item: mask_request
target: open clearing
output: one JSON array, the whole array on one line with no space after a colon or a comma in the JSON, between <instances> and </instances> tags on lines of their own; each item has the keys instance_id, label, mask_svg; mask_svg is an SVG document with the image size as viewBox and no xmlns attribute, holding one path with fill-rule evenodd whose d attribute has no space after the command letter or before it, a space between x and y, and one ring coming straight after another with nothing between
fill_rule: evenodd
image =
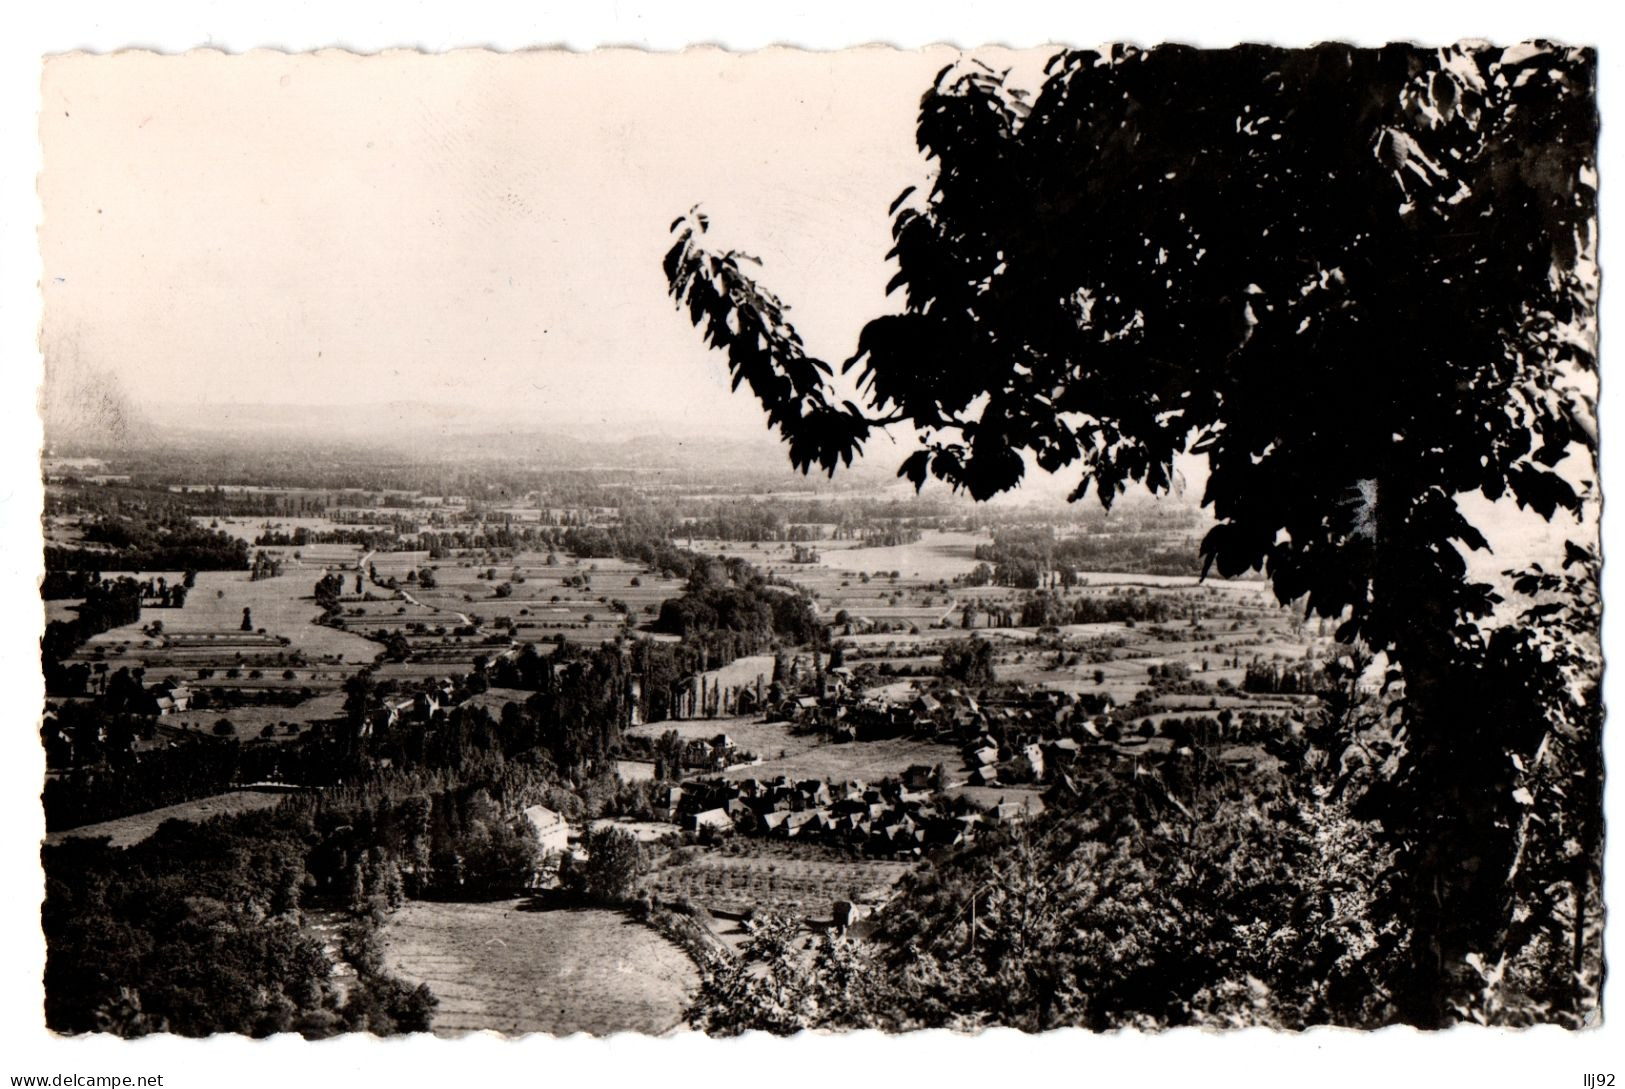
<instances>
[{"instance_id":1,"label":"open clearing","mask_svg":"<svg viewBox=\"0 0 1625 1089\"><path fill-rule=\"evenodd\" d=\"M151 836L165 820L201 821L216 817L272 808L289 796L284 793L252 791L232 791L116 819L47 834L45 843L56 846L69 838L109 837L111 846L124 847L139 843Z\"/></svg>"},{"instance_id":2,"label":"open clearing","mask_svg":"<svg viewBox=\"0 0 1625 1089\"><path fill-rule=\"evenodd\" d=\"M601 1035L624 1030L661 1035L679 1026L699 976L687 955L657 933L617 912L599 909L527 910L522 899L482 903L410 902L391 918L383 933L386 970L413 984L426 983L440 1001L432 1023L436 1035L455 1036L486 1029L510 1035L538 1032L561 1035L579 1032Z\"/></svg>"},{"instance_id":3,"label":"open clearing","mask_svg":"<svg viewBox=\"0 0 1625 1089\"><path fill-rule=\"evenodd\" d=\"M283 652L302 652L311 661L333 661L359 665L373 661L381 653L379 645L350 633L314 623L321 613L312 596L317 576L297 571L253 582L247 571L201 571L183 609L144 608L139 621L95 635L87 644L86 651L102 650L112 662L128 655L155 667L196 663L225 664L240 650L246 660L270 659ZM175 646L143 646L152 642L140 629L155 620L162 621L165 634L182 637ZM247 646L254 634L240 632L244 608L249 608L253 627L268 632L263 646ZM181 580L177 571L164 574L172 583ZM276 643L276 636L289 639L286 649ZM143 578L159 574L144 571Z\"/></svg>"},{"instance_id":4,"label":"open clearing","mask_svg":"<svg viewBox=\"0 0 1625 1089\"><path fill-rule=\"evenodd\" d=\"M911 766L943 764L952 774L963 766L963 758L953 746L908 737L859 742L838 743L824 742L780 758L764 758L760 764L732 766L721 774L728 779L770 779L783 774L793 781L816 779L837 782L853 779L870 783L899 776Z\"/></svg>"},{"instance_id":5,"label":"open clearing","mask_svg":"<svg viewBox=\"0 0 1625 1089\"><path fill-rule=\"evenodd\" d=\"M947 583L975 567L974 548L990 539L979 534L927 531L917 543L891 547L865 547L858 541L817 540L809 546L820 555L819 563L794 563L791 543L748 543L695 538L688 546L703 554L741 557L763 569L769 575L784 579L807 591L827 620L843 610L854 617L895 630L927 629L955 612L957 590Z\"/></svg>"},{"instance_id":6,"label":"open clearing","mask_svg":"<svg viewBox=\"0 0 1625 1089\"><path fill-rule=\"evenodd\" d=\"M856 779L868 782L897 777L911 766L944 764L952 773L963 766L962 757L953 746L913 738L896 738L857 742L835 743L816 733L798 734L784 721L763 722L746 717L656 722L628 729L627 734L657 737L670 730L687 740L708 739L725 732L740 750L759 756L759 763L733 765L720 774L728 779L770 779L782 774L793 780L822 779L834 782Z\"/></svg>"},{"instance_id":7,"label":"open clearing","mask_svg":"<svg viewBox=\"0 0 1625 1089\"><path fill-rule=\"evenodd\" d=\"M345 697L341 691L331 691L289 707L275 705L210 708L170 713L159 720L160 734L168 730L212 734L215 726L222 719L231 722L236 729L236 737L246 740L262 738L267 726L273 727L275 740L285 740L303 733L313 722L342 717ZM290 731L286 727L292 725L297 729Z\"/></svg>"},{"instance_id":8,"label":"open clearing","mask_svg":"<svg viewBox=\"0 0 1625 1089\"><path fill-rule=\"evenodd\" d=\"M823 564L838 571L849 572L898 571L904 576L932 581L953 578L971 571L978 563L973 551L978 545L991 543L987 535L933 530L923 534L920 541L905 545L886 547L839 547L842 542L817 542Z\"/></svg>"}]
</instances>

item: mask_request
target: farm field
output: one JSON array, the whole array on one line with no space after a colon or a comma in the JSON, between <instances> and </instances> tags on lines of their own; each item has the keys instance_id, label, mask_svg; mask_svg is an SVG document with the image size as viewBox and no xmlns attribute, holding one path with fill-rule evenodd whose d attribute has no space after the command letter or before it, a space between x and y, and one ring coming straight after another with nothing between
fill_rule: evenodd
<instances>
[{"instance_id":1,"label":"farm field","mask_svg":"<svg viewBox=\"0 0 1625 1089\"><path fill-rule=\"evenodd\" d=\"M524 899L481 903L409 902L390 919L383 931L383 959L389 972L413 984L426 983L440 1001L432 1025L435 1035L452 1037L487 1029L511 1036L534 1032L562 1035L580 1032L602 1035L622 1030L661 1035L678 1027L699 976L685 952L652 930L616 912L599 909L532 910Z\"/></svg>"},{"instance_id":2,"label":"farm field","mask_svg":"<svg viewBox=\"0 0 1625 1089\"><path fill-rule=\"evenodd\" d=\"M709 910L735 914L761 908L787 912L814 919L829 919L835 901L874 902L884 899L891 889L913 866L908 862L844 858L832 851L786 849L790 845L772 844L754 839L733 845L737 853L686 848L671 855L672 861L650 875L648 881L655 898L670 904L686 900Z\"/></svg>"},{"instance_id":3,"label":"farm field","mask_svg":"<svg viewBox=\"0 0 1625 1089\"><path fill-rule=\"evenodd\" d=\"M957 591L939 586L975 567L973 548L988 539L974 534L927 531L919 543L891 548L866 548L856 541L817 541L808 545L821 554L819 564L791 563L793 545L786 543L749 543L696 538L689 547L703 554L744 558L770 575L790 581L812 596L821 614L828 618L841 611L872 622L905 630L911 627L928 628L955 611Z\"/></svg>"},{"instance_id":4,"label":"farm field","mask_svg":"<svg viewBox=\"0 0 1625 1089\"><path fill-rule=\"evenodd\" d=\"M976 545L991 543L991 538L982 534L939 531L926 531L919 542L893 547L853 547L858 542L819 542L822 564L840 572L898 571L904 577L932 582L946 580L968 573L980 562L973 556Z\"/></svg>"},{"instance_id":5,"label":"farm field","mask_svg":"<svg viewBox=\"0 0 1625 1089\"><path fill-rule=\"evenodd\" d=\"M610 603L623 602L637 623L652 619L662 601L681 592L681 581L660 578L637 564L614 559L580 558L555 553L555 564L548 565L545 553L521 552L498 563L472 556L419 563L432 569L435 580L433 588L406 587L415 600L446 615L477 616L488 625L502 619L519 639L537 641L561 634L569 641L594 645L613 638L624 630L622 615ZM378 554L379 576L402 578L411 565L397 564L386 571L383 561L393 554ZM497 587L507 585L507 596L498 596ZM585 585L566 585L569 580L583 580Z\"/></svg>"},{"instance_id":6,"label":"farm field","mask_svg":"<svg viewBox=\"0 0 1625 1089\"><path fill-rule=\"evenodd\" d=\"M192 519L197 524L213 528L251 544L269 529L276 532L292 535L296 529L302 528L312 532L328 531L337 528L338 524L328 518L317 516L277 516L211 518L199 516ZM331 546L309 546L313 548Z\"/></svg>"},{"instance_id":7,"label":"farm field","mask_svg":"<svg viewBox=\"0 0 1625 1089\"><path fill-rule=\"evenodd\" d=\"M272 706L249 706L214 708L173 712L159 720L160 735L165 730L212 734L214 726L223 718L236 726L236 736L242 740L259 739L267 725L275 728L274 739L279 741L298 737L311 722L340 717L343 713L344 694L335 689L290 707ZM285 725L294 725L295 731L284 730Z\"/></svg>"},{"instance_id":8,"label":"farm field","mask_svg":"<svg viewBox=\"0 0 1625 1089\"><path fill-rule=\"evenodd\" d=\"M289 796L285 793L254 791L232 791L103 822L50 833L44 839L48 845L58 845L70 838L92 838L108 836L113 847L125 847L141 842L153 834L165 820L177 820L197 822L216 817L273 808Z\"/></svg>"},{"instance_id":9,"label":"farm field","mask_svg":"<svg viewBox=\"0 0 1625 1089\"><path fill-rule=\"evenodd\" d=\"M1078 575L1080 586L1139 586L1155 588L1214 586L1230 589L1234 592L1264 595L1270 592L1270 584L1261 578L1248 578L1228 579L1212 576L1205 580L1196 575L1164 575L1130 572L1106 572L1089 570L1085 571L1079 570Z\"/></svg>"},{"instance_id":10,"label":"farm field","mask_svg":"<svg viewBox=\"0 0 1625 1089\"><path fill-rule=\"evenodd\" d=\"M1292 609L1276 604L1260 583L1235 582L1195 585L1191 579L1168 579L1170 585L1156 593L1172 595L1199 611L1196 625L1182 612L1162 623L1107 622L1065 625L1041 638L1033 628L986 626L987 613L982 611L974 634L993 643L998 678L1067 692L1100 694L1123 706L1151 683L1150 669L1172 664L1188 668L1191 676L1217 688L1223 683L1240 687L1247 663L1254 659L1298 661L1327 641L1316 637ZM933 673L945 640L970 635L955 622L951 628L910 633L893 631L841 636L850 666L872 665L901 674ZM988 606L1018 608L1028 592L992 587L959 590L965 601L985 610ZM1066 598L1100 596L1122 592L1116 587L1064 591ZM1220 695L1199 697L1202 707L1227 705L1231 698ZM1198 697L1168 698L1182 706L1196 706Z\"/></svg>"},{"instance_id":11,"label":"farm field","mask_svg":"<svg viewBox=\"0 0 1625 1089\"><path fill-rule=\"evenodd\" d=\"M658 738L670 729L686 740L713 738L725 732L740 750L757 754L759 763L734 765L719 774L728 779L770 779L784 774L793 780L815 778L836 781L855 779L870 782L897 776L914 764L943 764L952 772L960 770L964 760L953 746L922 740L900 738L858 742L835 743L816 733L798 734L784 721L765 722L743 717L668 721L631 727L626 734Z\"/></svg>"},{"instance_id":12,"label":"farm field","mask_svg":"<svg viewBox=\"0 0 1625 1089\"><path fill-rule=\"evenodd\" d=\"M797 569L813 570L822 567L844 574L897 570L901 576L933 582L965 573L975 567L974 549L977 545L990 543L992 538L984 534L926 529L919 541L912 544L887 547L868 547L858 540L821 540L803 543L821 555L818 564L796 564L791 562L794 544L786 542L746 542L706 538L678 538L677 543L702 554L742 557L764 568L771 567L790 578Z\"/></svg>"},{"instance_id":13,"label":"farm field","mask_svg":"<svg viewBox=\"0 0 1625 1089\"><path fill-rule=\"evenodd\" d=\"M321 614L312 597L316 577L311 572L294 569L277 577L252 582L247 571L201 571L183 609L144 609L138 622L93 636L79 656L101 647L109 660L128 655L158 669L169 663L185 668L201 664L227 664L241 651L245 660L273 659L279 654L302 652L306 659L358 665L373 661L382 649L377 644L351 633L312 623ZM174 647L141 646L148 638L140 629L155 620L162 621L165 635L183 636ZM240 632L244 607L249 608L254 632ZM180 581L180 572L164 573L171 582ZM267 632L263 641L253 639L261 627ZM285 648L276 641L281 637L289 641ZM143 572L145 578L159 573Z\"/></svg>"},{"instance_id":14,"label":"farm field","mask_svg":"<svg viewBox=\"0 0 1625 1089\"><path fill-rule=\"evenodd\" d=\"M393 681L403 689L409 689L424 681L451 678L468 671L474 655L478 653L489 653L490 649L470 646L467 657L460 660L441 659L427 662L385 662L378 666L373 676L380 682Z\"/></svg>"}]
</instances>

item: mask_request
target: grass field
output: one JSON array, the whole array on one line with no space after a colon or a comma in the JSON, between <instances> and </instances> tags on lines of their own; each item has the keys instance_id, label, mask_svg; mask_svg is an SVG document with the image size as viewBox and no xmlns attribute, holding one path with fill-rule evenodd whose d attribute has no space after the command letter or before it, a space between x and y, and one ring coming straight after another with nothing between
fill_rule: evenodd
<instances>
[{"instance_id":1,"label":"grass field","mask_svg":"<svg viewBox=\"0 0 1625 1089\"><path fill-rule=\"evenodd\" d=\"M606 1035L619 1030L661 1035L679 1026L698 977L689 956L660 935L616 912L596 909L524 910L524 900L485 903L409 903L391 918L383 933L385 967L411 984L426 983L439 1000L432 1030L442 1037L489 1029L509 1036L530 1033Z\"/></svg>"},{"instance_id":2,"label":"grass field","mask_svg":"<svg viewBox=\"0 0 1625 1089\"><path fill-rule=\"evenodd\" d=\"M268 636L288 638L289 646L267 646L266 652L301 651L312 661L335 660L358 665L375 659L382 648L360 636L312 622L321 614L312 597L318 574L297 568L275 578L251 581L247 571L200 572L183 609L145 609L139 622L102 633L90 640L86 649L104 647L110 657L118 657L126 640L150 666L161 668L169 656L163 648L142 648L142 625L161 620L167 634L217 633L226 641L249 634L239 632L244 607L249 609L254 630L264 628ZM232 658L239 648L234 646L213 656L223 662ZM175 659L197 657L196 649L175 650ZM259 658L266 654L251 648L243 651L245 659ZM179 572L165 575L172 581L179 581ZM145 578L158 573L143 572Z\"/></svg>"},{"instance_id":3,"label":"grass field","mask_svg":"<svg viewBox=\"0 0 1625 1089\"><path fill-rule=\"evenodd\" d=\"M622 601L639 624L651 620L663 600L681 593L681 581L660 579L636 563L606 558L578 558L558 553L552 566L546 563L546 553L523 552L499 562L484 562L469 556L426 563L433 570L436 584L430 590L408 587L414 598L446 614L458 612L482 618L488 624L502 617L512 622L516 637L526 641L549 639L561 633L570 642L594 645L613 638L623 630L622 616L610 604ZM496 588L506 583L510 595L497 597ZM565 585L571 579L585 579L586 586Z\"/></svg>"},{"instance_id":4,"label":"grass field","mask_svg":"<svg viewBox=\"0 0 1625 1089\"><path fill-rule=\"evenodd\" d=\"M742 557L774 576L789 580L812 596L826 619L841 611L884 626L928 628L954 611L959 590L940 586L975 567L974 548L989 539L976 534L929 531L913 545L869 549L854 541L819 541L810 546L820 553L820 562L812 564L791 563L792 545L784 543L747 543L696 538L690 547L703 554Z\"/></svg>"},{"instance_id":5,"label":"grass field","mask_svg":"<svg viewBox=\"0 0 1625 1089\"><path fill-rule=\"evenodd\" d=\"M275 727L274 740L284 741L297 736L313 721L342 717L345 697L341 691L333 690L290 707L270 706L248 706L204 709L171 713L160 720L160 728L212 734L215 724L222 719L230 721L237 729L237 737L243 740L259 739L266 726ZM281 727L291 723L299 729L291 734Z\"/></svg>"},{"instance_id":6,"label":"grass field","mask_svg":"<svg viewBox=\"0 0 1625 1089\"><path fill-rule=\"evenodd\" d=\"M195 517L194 521L203 526L212 526L222 532L251 544L268 529L291 535L298 528L319 532L333 529L338 524L330 519L319 516L297 516L275 515L262 517L225 517L221 518ZM290 553L296 549L289 548Z\"/></svg>"},{"instance_id":7,"label":"grass field","mask_svg":"<svg viewBox=\"0 0 1625 1089\"><path fill-rule=\"evenodd\" d=\"M869 782L897 776L914 764L944 764L952 773L962 768L963 760L955 748L928 741L904 738L835 744L818 734L797 735L785 721L762 722L746 717L651 723L631 728L627 734L657 737L672 729L685 739L708 739L725 732L739 749L759 756L761 763L735 765L721 774L730 779L771 779L782 774L794 780L812 778L839 781L857 779Z\"/></svg>"},{"instance_id":8,"label":"grass field","mask_svg":"<svg viewBox=\"0 0 1625 1089\"><path fill-rule=\"evenodd\" d=\"M822 742L781 757L759 752L764 759L760 764L734 766L722 773L724 777L735 780L747 778L770 779L783 774L792 780L817 779L835 782L853 779L872 783L888 777L896 778L913 765L935 766L942 763L952 775L963 768L963 759L955 747L929 741L905 738L842 743Z\"/></svg>"},{"instance_id":9,"label":"grass field","mask_svg":"<svg viewBox=\"0 0 1625 1089\"><path fill-rule=\"evenodd\" d=\"M112 846L123 847L139 843L152 835L165 820L201 821L220 816L272 808L285 799L288 795L274 792L232 791L113 820L48 834L45 843L55 845L69 838L90 838L109 836Z\"/></svg>"},{"instance_id":10,"label":"grass field","mask_svg":"<svg viewBox=\"0 0 1625 1089\"><path fill-rule=\"evenodd\" d=\"M973 556L976 545L990 543L990 538L981 534L929 531L916 543L893 547L873 548L857 547L833 547L822 549L821 558L824 565L842 572L898 571L904 577L927 581L948 580L971 571L979 561ZM828 542L836 546L849 542Z\"/></svg>"},{"instance_id":11,"label":"grass field","mask_svg":"<svg viewBox=\"0 0 1625 1089\"><path fill-rule=\"evenodd\" d=\"M826 743L822 738L814 734L800 735L793 734L788 723L781 721L763 722L753 716L738 716L650 723L628 728L627 735L657 738L672 730L685 740L708 740L724 733L732 739L738 749L755 754L765 760L778 758L781 753L791 757Z\"/></svg>"},{"instance_id":12,"label":"grass field","mask_svg":"<svg viewBox=\"0 0 1625 1089\"><path fill-rule=\"evenodd\" d=\"M55 621L71 621L78 619L78 607L83 603L83 599L52 599L44 601L45 614L47 623Z\"/></svg>"}]
</instances>

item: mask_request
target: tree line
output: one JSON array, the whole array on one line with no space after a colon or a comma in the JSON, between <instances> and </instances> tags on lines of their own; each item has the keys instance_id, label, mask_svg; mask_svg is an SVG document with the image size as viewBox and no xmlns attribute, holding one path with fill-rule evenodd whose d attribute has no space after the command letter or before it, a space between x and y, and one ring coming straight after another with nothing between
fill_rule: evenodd
<instances>
[{"instance_id":1,"label":"tree line","mask_svg":"<svg viewBox=\"0 0 1625 1089\"><path fill-rule=\"evenodd\" d=\"M1166 532L1109 532L1056 537L1050 526L998 528L991 543L976 545L974 557L992 566L987 580L996 585L1033 589L1057 584L1071 588L1087 571L1122 572L1156 575L1195 575L1200 573L1195 537L1171 542Z\"/></svg>"}]
</instances>

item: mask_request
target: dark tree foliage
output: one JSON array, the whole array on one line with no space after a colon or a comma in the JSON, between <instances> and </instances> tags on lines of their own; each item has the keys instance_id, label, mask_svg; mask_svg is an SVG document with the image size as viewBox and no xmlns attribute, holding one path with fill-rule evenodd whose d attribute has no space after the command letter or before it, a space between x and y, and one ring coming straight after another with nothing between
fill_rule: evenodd
<instances>
[{"instance_id":1,"label":"dark tree foliage","mask_svg":"<svg viewBox=\"0 0 1625 1089\"><path fill-rule=\"evenodd\" d=\"M47 570L41 584L40 595L42 600L52 600L76 598L84 598L101 582L99 572L92 570L62 571Z\"/></svg>"},{"instance_id":2,"label":"dark tree foliage","mask_svg":"<svg viewBox=\"0 0 1625 1089\"><path fill-rule=\"evenodd\" d=\"M807 957L792 943L797 929L758 918L741 962L720 958L706 967L689 1022L719 1035L753 1028L787 1035L804 1028L1014 1027L1033 1032L1071 1025L1092 1029L1264 1025L1296 1029L1331 1023L1373 1028L1394 1019L1384 993L1404 968L1392 952L1404 942L1403 925L1368 910L1385 885L1392 857L1368 824L1352 819L1347 802L1314 798L1309 781L1248 781L1203 756L1178 773L1118 773L1100 767L1041 818L988 831L978 843L913 872L873 921L870 942L856 947L825 939Z\"/></svg>"},{"instance_id":3,"label":"dark tree foliage","mask_svg":"<svg viewBox=\"0 0 1625 1089\"><path fill-rule=\"evenodd\" d=\"M1131 621L1161 623L1179 615L1189 606L1176 595L1140 593L1128 593L1070 598L1047 592L1038 592L1025 599L1020 605L1019 624L1024 627L1037 627Z\"/></svg>"},{"instance_id":4,"label":"dark tree foliage","mask_svg":"<svg viewBox=\"0 0 1625 1089\"><path fill-rule=\"evenodd\" d=\"M814 639L819 626L810 601L800 592L770 585L765 577L748 563L733 558L723 561L708 561L693 568L683 595L664 601L654 626L655 630L692 638L712 632L732 632L748 637L759 649L775 638L796 645Z\"/></svg>"},{"instance_id":5,"label":"dark tree foliage","mask_svg":"<svg viewBox=\"0 0 1625 1089\"><path fill-rule=\"evenodd\" d=\"M919 486L932 476L984 499L1019 484L1029 458L1045 471L1078 470L1077 499L1092 485L1105 505L1132 483L1167 489L1175 455L1195 452L1208 461L1207 504L1217 522L1200 544L1203 567L1227 576L1262 568L1281 597L1341 622L1336 636L1388 654L1402 721L1403 759L1388 788L1365 799L1402 850L1405 879L1385 907L1412 920L1411 970L1396 1000L1412 1023L1443 1025L1469 1005L1479 981L1467 966L1502 951L1526 825L1513 789L1553 729L1544 662L1506 668L1519 634L1486 626L1498 594L1468 577L1463 551L1488 547L1456 502L1461 494L1510 499L1546 518L1584 505L1559 463L1594 457L1593 349L1596 108L1594 51L1535 43L1510 46L1194 50L1175 46L1057 54L1034 96L987 69L945 69L921 101L917 145L937 169L930 189L898 197L892 236L904 311L870 320L842 369L857 386L843 401L834 367L809 354L776 298L752 278L745 254L709 252L703 214L680 217L665 267L671 293L764 407L801 470L850 463L874 428L906 421L923 439L899 472Z\"/></svg>"},{"instance_id":6,"label":"dark tree foliage","mask_svg":"<svg viewBox=\"0 0 1625 1089\"><path fill-rule=\"evenodd\" d=\"M316 583L313 593L316 602L327 615L336 615L344 589L344 577L337 573L331 572L326 574Z\"/></svg>"},{"instance_id":7,"label":"dark tree foliage","mask_svg":"<svg viewBox=\"0 0 1625 1089\"><path fill-rule=\"evenodd\" d=\"M944 678L975 687L985 687L995 683L994 648L986 639L972 637L950 641L943 649L941 661L941 672Z\"/></svg>"},{"instance_id":8,"label":"dark tree foliage","mask_svg":"<svg viewBox=\"0 0 1625 1089\"><path fill-rule=\"evenodd\" d=\"M673 545L668 538L670 525L651 527L632 524L607 527L571 527L558 534L556 545L579 557L613 557L641 562L654 569L674 577L687 577L697 557L693 553Z\"/></svg>"},{"instance_id":9,"label":"dark tree foliage","mask_svg":"<svg viewBox=\"0 0 1625 1089\"><path fill-rule=\"evenodd\" d=\"M992 543L976 545L975 557L990 564L989 582L1033 589L1048 579L1057 578L1065 585L1072 585L1078 571L1121 571L1173 575L1193 575L1200 572L1200 563L1188 539L1184 544L1165 530L1153 530L1055 538L1051 526L1040 529L1018 528L995 530Z\"/></svg>"},{"instance_id":10,"label":"dark tree foliage","mask_svg":"<svg viewBox=\"0 0 1625 1089\"><path fill-rule=\"evenodd\" d=\"M150 751L137 762L128 757L128 739L135 735L135 724L126 718L106 720L108 758L106 767L84 767L57 774L45 782L42 797L46 826L51 831L77 827L206 796L229 788L242 771L242 752L238 746L200 740L171 749Z\"/></svg>"},{"instance_id":11,"label":"dark tree foliage","mask_svg":"<svg viewBox=\"0 0 1625 1089\"><path fill-rule=\"evenodd\" d=\"M163 1030L193 1036L228 1030L258 1035L306 1028L306 1017L321 1018L329 966L319 943L301 928L298 913L303 848L297 830L261 828L253 837L234 835L222 828L189 828L170 822L149 842L129 851L111 850L102 842L71 841L43 852L47 894L41 921L47 942L46 1021L57 1032L108 1031L130 1036Z\"/></svg>"},{"instance_id":12,"label":"dark tree foliage","mask_svg":"<svg viewBox=\"0 0 1625 1089\"><path fill-rule=\"evenodd\" d=\"M167 512L156 516L103 517L85 525L84 539L103 548L83 549L46 546L45 569L52 571L95 570L238 570L250 567L247 542L226 533L201 527L182 514Z\"/></svg>"},{"instance_id":13,"label":"dark tree foliage","mask_svg":"<svg viewBox=\"0 0 1625 1089\"><path fill-rule=\"evenodd\" d=\"M626 831L610 826L605 826L587 831L582 842L588 856L585 862L575 864L573 856L568 857L563 879L567 887L597 902L618 904L632 897L645 864L642 849L637 840Z\"/></svg>"},{"instance_id":14,"label":"dark tree foliage","mask_svg":"<svg viewBox=\"0 0 1625 1089\"><path fill-rule=\"evenodd\" d=\"M58 1033L109 1032L131 1037L164 1030L191 1037L225 1031L258 1035L294 1030L313 1037L354 1030L384 1034L427 1031L436 1001L425 987L409 987L386 973L376 940L380 922L409 895L457 899L513 896L534 878L539 849L522 813L527 805L544 803L580 820L583 802L559 784L545 761L505 762L490 753L458 773L441 769L375 771L317 794L295 795L275 809L200 822L165 821L148 840L115 849L104 840L71 839L45 849L46 1024ZM346 920L336 955L354 970L340 987L311 911Z\"/></svg>"},{"instance_id":15,"label":"dark tree foliage","mask_svg":"<svg viewBox=\"0 0 1625 1089\"><path fill-rule=\"evenodd\" d=\"M126 577L113 580L102 580L86 588L84 601L78 607L76 620L53 620L47 625L41 644L42 656L49 677L51 666L59 664L93 636L139 620L141 613L141 586L136 580Z\"/></svg>"},{"instance_id":16,"label":"dark tree foliage","mask_svg":"<svg viewBox=\"0 0 1625 1089\"><path fill-rule=\"evenodd\" d=\"M1051 472L1077 463L1107 502L1133 480L1166 487L1173 455L1189 448L1208 453L1217 481L1208 498L1254 491L1261 476L1293 481L1304 505L1349 501L1354 484L1388 463L1420 482L1515 495L1545 512L1570 499L1547 467L1588 430L1574 403L1548 397L1557 358L1590 367L1591 354L1564 333L1590 307L1586 287L1572 274L1595 212L1593 54L1544 48L1423 51L1400 45L1373 51L1330 45L1295 52L1259 46L1207 52L1174 46L1060 54L1033 102L993 72L945 70L922 103L917 140L939 169L930 193L900 196L893 237L907 312L870 321L849 361L877 417L833 401L830 365L808 356L777 301L741 269L742 255L704 250L705 216L682 217L666 268L672 291L767 409L799 467L843 461L877 423L909 420L929 435L956 433L908 460L903 473L918 482L934 474L984 499L1020 482L1024 450ZM1274 541L1255 532L1221 534L1205 551L1225 569L1245 570L1262 560ZM1216 511L1223 521L1283 518L1270 512ZM1467 440L1439 450L1430 441L1444 435Z\"/></svg>"}]
</instances>

